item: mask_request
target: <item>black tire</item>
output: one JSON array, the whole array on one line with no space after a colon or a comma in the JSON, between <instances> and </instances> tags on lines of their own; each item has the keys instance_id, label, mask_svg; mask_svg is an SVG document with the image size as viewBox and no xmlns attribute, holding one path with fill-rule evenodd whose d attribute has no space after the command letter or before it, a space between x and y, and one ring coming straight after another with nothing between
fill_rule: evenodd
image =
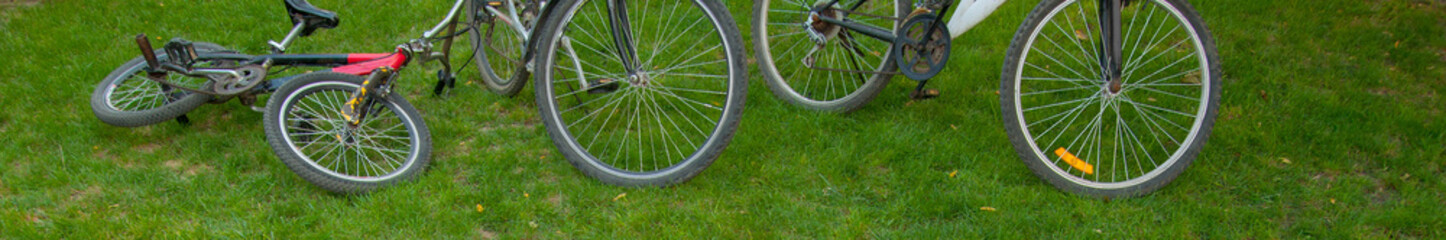
<instances>
[{"instance_id":1,"label":"black tire","mask_svg":"<svg viewBox=\"0 0 1446 240\"><path fill-rule=\"evenodd\" d=\"M467 20L476 28L469 31L470 37L470 43L473 50L473 58L483 80L484 85L492 92L505 96L515 96L525 85L531 73L524 68L518 68L514 61L527 61L521 59L525 54L526 42L515 37L526 37L501 21L481 19L473 19L479 16L492 16L478 8L478 4L467 4ZM524 6L534 4L535 1L519 0ZM539 9L526 9L533 12L534 19ZM531 21L523 25L531 28L535 21ZM525 11L520 7L517 11Z\"/></svg>"},{"instance_id":2,"label":"black tire","mask_svg":"<svg viewBox=\"0 0 1446 240\"><path fill-rule=\"evenodd\" d=\"M757 63L763 78L774 95L787 102L811 110L846 113L856 110L876 97L887 85L893 75L880 73L872 74L847 73L809 68L800 64L807 51L797 48L798 44L808 44L808 34L786 27L785 24L803 24L805 17L799 14L771 9L772 5L793 6L787 1L779 0L782 4L773 4L775 0L754 0L753 33ZM818 59L816 64L829 68L879 72L893 72L897 67L890 50L891 43L874 40L857 33L852 33L854 37L864 39L860 45L875 45L875 51L878 63L876 69L861 65L855 66L844 60L830 63L828 59ZM894 7L893 16L901 18L906 16L912 8L907 1L875 1L881 4L893 3ZM866 74L868 80L849 91L847 82ZM890 24L891 30L898 28L899 21L872 19L871 25ZM802 93L799 88L811 88L803 91L813 91L812 87L829 86L819 93ZM826 47L819 51L850 52L841 46L837 47ZM840 92L833 92L834 75L840 76ZM836 44L843 38L830 38L827 44ZM775 52L772 45L791 46ZM847 6L855 1L843 1L838 4ZM809 11L798 5L800 11ZM798 73L811 73L799 77ZM869 59L862 59L868 66ZM888 11L872 12L888 14ZM773 17L769 13L779 13ZM800 85L794 87L790 82ZM825 83L814 83L821 80ZM827 74L822 76L812 74Z\"/></svg>"},{"instance_id":3,"label":"black tire","mask_svg":"<svg viewBox=\"0 0 1446 240\"><path fill-rule=\"evenodd\" d=\"M1216 117L1221 87L1218 55L1211 34L1192 7L1183 0L1138 1L1122 10L1126 76L1117 91L1096 75L1092 77L1086 73L1098 72L1098 64L1087 63L1090 44L1082 41L1093 41L1100 36L1089 29L1068 31L1062 25L1078 30L1095 11L1096 2L1065 5L1065 0L1045 0L1034 9L1015 35L1003 67L1000 96L1004 125L1016 152L1034 173L1056 187L1067 192L1101 198L1117 198L1139 196L1158 190L1180 175L1195 159L1208 139ZM1025 64L1032 54L1040 56L1036 63ZM1172 36L1178 29L1184 36L1176 40ZM1163 26L1150 30L1152 20ZM1082 114L1088 123L1077 123ZM1167 55L1163 63L1155 60ZM1176 74L1176 66L1185 68ZM1072 93L1081 98L1065 97ZM1170 63L1156 70L1152 67ZM1162 31L1170 26L1177 30ZM1141 69L1141 75L1130 75ZM1178 65L1189 60L1196 62ZM1058 113L1047 110L1066 110ZM1149 133L1135 133L1143 129ZM1078 134L1068 135L1078 129Z\"/></svg>"},{"instance_id":4,"label":"black tire","mask_svg":"<svg viewBox=\"0 0 1446 240\"><path fill-rule=\"evenodd\" d=\"M136 74L144 74L145 60L141 57L136 57L115 69L97 85L90 98L90 104L94 114L103 122L112 125L122 127L137 127L151 125L171 120L192 110L210 101L213 97L203 94L193 94L187 91L176 89L163 90L163 85L143 78ZM140 102L118 103L126 106L117 106L115 99L117 89L123 86L132 86L149 90L154 89L155 93L137 93L133 95L136 101L146 101L148 105L130 107ZM197 42L193 44L197 51L212 52L233 52L213 43ZM165 59L164 51L156 50L157 59ZM176 74L172 74L168 77L177 78Z\"/></svg>"},{"instance_id":5,"label":"black tire","mask_svg":"<svg viewBox=\"0 0 1446 240\"><path fill-rule=\"evenodd\" d=\"M369 118L363 122L358 130L350 130L340 115L340 109L322 107L339 106L348 99L364 80L361 76L327 72L304 74L284 84L270 99L263 119L266 136L273 151L288 168L302 178L326 190L340 194L361 194L383 187L414 179L423 171L430 161L431 142L429 132L419 112L400 95L394 92L383 98L372 98L379 101ZM404 145L405 151L363 145L367 142L379 145L390 139L390 143ZM381 132L367 132L372 123L386 124L397 122ZM330 144L332 150L325 152L308 152L326 144ZM377 176L360 176L355 173L376 170ZM398 132L405 134L401 137L379 135ZM391 170L382 169L381 164L393 164ZM348 155L359 161L346 162ZM379 163L370 156L389 161ZM329 141L335 139L336 143L322 143L321 140ZM349 168L348 164L355 164L356 169ZM333 155L338 149L343 153ZM313 103L320 106L306 106Z\"/></svg>"},{"instance_id":6,"label":"black tire","mask_svg":"<svg viewBox=\"0 0 1446 240\"><path fill-rule=\"evenodd\" d=\"M665 55L655 63L679 63L654 67L647 60L640 69L648 80L614 78L615 90L598 93L578 88L581 84L573 77L584 73L611 76L622 70L622 65L614 64L618 57L601 51L593 52L582 47L590 41L594 47L613 43L610 34L597 32L598 20L572 22L573 17L607 17L603 12L576 13L580 9L594 10L603 8L582 7L578 1L565 0L552 3L557 7L541 29L536 63L540 71L534 72L536 96L540 114L554 143L569 162L583 173L608 184L623 186L668 186L690 180L714 162L731 140L741 117L747 88L746 61L740 34L726 8L715 0L695 0L664 3L660 1L630 2L629 16L638 16L651 7L674 9L664 21L701 22L698 33L681 33L683 24L643 22L630 18L634 28L674 26L668 30L634 30L640 60ZM611 111L645 117L650 114L658 119L638 120L638 127L609 125L606 119L575 126L588 115L598 115L610 105L594 105L598 109L584 108L579 112L567 112L590 103L582 103L582 98L590 98L592 102L607 99L618 102ZM591 59L590 66L611 66L615 68L595 67L599 71L568 73L576 65L558 62ZM568 35L569 46L578 46L577 55L567 55L560 41L566 29L576 30ZM674 73L686 69L707 69L700 73ZM592 34L584 33L588 28L580 24L594 24ZM631 149L622 150L623 145L637 147L636 156ZM623 107L623 99L630 100L634 107ZM659 126L652 128L642 127L644 121ZM688 124L695 124L691 131L682 131ZM703 93L683 92L714 88ZM602 141L604 147L592 148L593 144ZM579 103L577 107L561 106L573 102ZM689 111L699 115L674 115ZM568 124L563 121L573 117L580 117ZM594 135L581 141L576 136ZM614 146L618 146L619 151L604 151ZM694 60L707 64L695 67ZM561 94L555 91L568 91L576 94ZM677 33L664 37L660 32ZM585 131L596 127L597 133ZM656 138L642 136L656 133ZM665 132L679 130L675 135ZM606 132L608 138L598 138ZM685 43L684 47L670 45ZM658 99L644 99L655 95Z\"/></svg>"}]
</instances>

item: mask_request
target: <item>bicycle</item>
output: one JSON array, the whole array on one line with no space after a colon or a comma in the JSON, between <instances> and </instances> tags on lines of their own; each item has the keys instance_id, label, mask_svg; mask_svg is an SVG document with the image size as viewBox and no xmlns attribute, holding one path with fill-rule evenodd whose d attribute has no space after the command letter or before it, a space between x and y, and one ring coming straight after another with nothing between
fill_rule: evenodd
<instances>
[{"instance_id":1,"label":"bicycle","mask_svg":"<svg viewBox=\"0 0 1446 240\"><path fill-rule=\"evenodd\" d=\"M284 52L293 40L314 34L316 30L333 28L339 25L341 19L333 12L318 8L303 0L284 0L285 5L294 27L281 42L271 41L272 54L254 56L237 53L214 44L173 39L160 50L153 50L148 38L143 33L135 39L143 55L121 66L99 84L92 96L92 109L101 120L112 125L131 127L154 124L173 119L184 120L184 114L207 102L222 102L234 98L249 106L255 104L257 95L273 93L264 109L251 106L264 114L263 123L269 145L287 167L304 179L328 191L344 194L362 193L415 178L430 161L431 141L429 132L419 112L399 94L392 91L397 76L409 63L441 60L444 69L438 73L438 89L454 85L449 62L451 39L455 37L458 12L465 0L458 0L444 20L419 38L400 45L390 53L315 54L289 54ZM277 67L325 67L325 70L267 80L270 70ZM431 51L435 41L443 41L442 52Z\"/></svg>"},{"instance_id":2,"label":"bicycle","mask_svg":"<svg viewBox=\"0 0 1446 240\"><path fill-rule=\"evenodd\" d=\"M1004 125L1015 151L1032 171L1058 189L1078 194L1107 198L1138 196L1154 191L1176 178L1198 155L1213 127L1220 91L1218 57L1212 38L1198 14L1185 0L1043 0L1029 15L1014 36L1002 70L1000 96ZM893 76L901 74L919 83L909 95L912 99L926 99L938 96L940 92L924 87L947 63L952 39L965 33L995 11L1004 0L960 0L948 23L941 20L953 10L955 1L919 1L820 0L810 3L799 0L755 0L754 33L758 63L774 96L811 110L843 112L855 111L878 94Z\"/></svg>"}]
</instances>

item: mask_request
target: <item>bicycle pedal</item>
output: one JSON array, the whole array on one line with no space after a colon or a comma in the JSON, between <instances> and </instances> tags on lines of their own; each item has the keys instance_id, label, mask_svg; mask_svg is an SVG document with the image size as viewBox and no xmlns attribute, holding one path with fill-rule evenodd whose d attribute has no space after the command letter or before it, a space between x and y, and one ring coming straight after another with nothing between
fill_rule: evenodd
<instances>
[{"instance_id":1,"label":"bicycle pedal","mask_svg":"<svg viewBox=\"0 0 1446 240\"><path fill-rule=\"evenodd\" d=\"M588 93L593 94L604 94L613 92L618 89L620 84L616 81L611 79L596 79L589 81L591 86L587 91Z\"/></svg>"},{"instance_id":2,"label":"bicycle pedal","mask_svg":"<svg viewBox=\"0 0 1446 240\"><path fill-rule=\"evenodd\" d=\"M176 121L182 126L190 126L190 121L187 115L183 114L175 118Z\"/></svg>"},{"instance_id":3,"label":"bicycle pedal","mask_svg":"<svg viewBox=\"0 0 1446 240\"><path fill-rule=\"evenodd\" d=\"M923 100L935 98L940 95L940 91L936 89L924 89L920 90L912 91L909 95L910 98L914 100Z\"/></svg>"},{"instance_id":4,"label":"bicycle pedal","mask_svg":"<svg viewBox=\"0 0 1446 240\"><path fill-rule=\"evenodd\" d=\"M448 88L455 88L455 77L445 70L438 70L436 74L438 81L435 86L433 91L434 95L440 95Z\"/></svg>"}]
</instances>

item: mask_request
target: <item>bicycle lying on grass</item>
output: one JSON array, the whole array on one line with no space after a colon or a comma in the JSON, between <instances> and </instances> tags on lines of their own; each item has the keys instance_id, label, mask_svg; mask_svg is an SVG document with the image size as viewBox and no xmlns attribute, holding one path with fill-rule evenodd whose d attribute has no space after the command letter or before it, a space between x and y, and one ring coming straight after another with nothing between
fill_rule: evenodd
<instances>
[{"instance_id":1,"label":"bicycle lying on grass","mask_svg":"<svg viewBox=\"0 0 1446 240\"><path fill-rule=\"evenodd\" d=\"M533 68L547 69L536 75L538 104L550 134L568 160L586 174L615 185L668 185L688 180L713 162L730 140L742 109L746 77L739 33L725 10L717 1L691 0L696 11L677 12L682 3L630 5L625 1L590 2L572 1L544 1L456 0L444 20L418 38L398 46L393 53L353 54L285 54L286 47L295 39L340 24L335 13L314 7L305 0L284 0L294 26L284 41L270 43L274 54L254 56L237 53L214 44L175 39L156 52L143 34L136 38L143 54L113 71L97 87L90 100L94 114L105 123L127 127L145 126L175 119L185 122L184 114L208 102L223 102L235 97L245 105L253 105L258 95L273 93L265 107L264 128L273 150L292 171L322 188L339 193L359 193L414 178L428 164L431 148L430 135L417 110L392 89L401 70L412 62L441 61L435 93L439 94L456 83L450 60L451 39L470 32L473 55L489 89L505 95L516 94ZM323 71L268 80L273 67L327 67ZM632 12L672 8L670 15L652 14L628 15ZM696 44L690 49L664 48L662 42ZM689 32L706 20L709 27ZM443 41L440 52L432 51L437 41ZM576 37L565 33L575 30L586 33ZM455 29L465 19L465 30Z\"/></svg>"},{"instance_id":2,"label":"bicycle lying on grass","mask_svg":"<svg viewBox=\"0 0 1446 240\"><path fill-rule=\"evenodd\" d=\"M1021 25L1007 53L999 90L1005 128L1018 154L1034 173L1067 192L1102 197L1133 197L1159 189L1179 175L1199 153L1209 135L1215 119L1220 91L1218 58L1213 40L1197 13L1183 0L1043 0ZM953 38L963 34L992 13L1004 0L957 0L906 1L836 0L755 0L754 36L760 69L774 94L785 101L813 110L846 112L856 110L876 96L896 73L919 82L909 97L924 100L940 93L924 87L947 63ZM953 9L953 16L946 24L941 18Z\"/></svg>"},{"instance_id":3,"label":"bicycle lying on grass","mask_svg":"<svg viewBox=\"0 0 1446 240\"><path fill-rule=\"evenodd\" d=\"M176 118L209 101L220 102L233 98L241 99L243 105L253 105L258 94L274 93L265 106L263 122L272 149L289 168L303 178L327 190L339 193L360 193L414 178L430 161L431 142L429 132L416 109L392 89L399 72L413 60L421 62L447 58L433 56L432 42L446 40L443 52L450 48L450 36L438 37L443 25L425 33L423 37L398 46L393 53L349 54L285 54L286 47L298 37L309 36L319 29L334 28L340 23L336 13L314 7L305 0L285 0L294 27L283 41L270 43L274 54L254 56L242 54L208 43L194 43L180 39L171 40L161 51L153 51L144 33L136 38L143 55L121 66L103 81L92 96L92 109L100 120L113 125L131 127L154 124ZM329 67L317 72L266 80L273 67ZM453 21L456 10L443 23Z\"/></svg>"}]
</instances>

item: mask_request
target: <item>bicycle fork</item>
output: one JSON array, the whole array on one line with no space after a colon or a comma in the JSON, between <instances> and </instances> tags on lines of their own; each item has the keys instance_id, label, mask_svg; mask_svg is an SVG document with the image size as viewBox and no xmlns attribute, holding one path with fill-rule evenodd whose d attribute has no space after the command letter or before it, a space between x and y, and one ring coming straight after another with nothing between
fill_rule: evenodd
<instances>
[{"instance_id":1,"label":"bicycle fork","mask_svg":"<svg viewBox=\"0 0 1446 240\"><path fill-rule=\"evenodd\" d=\"M1101 36L1102 40L1101 45L1102 52L1099 57L1101 76L1105 76L1101 81L1105 82L1110 95L1119 94L1122 88L1122 49L1121 26L1121 13L1126 4L1124 0L1107 0L1099 2L1099 13Z\"/></svg>"},{"instance_id":2,"label":"bicycle fork","mask_svg":"<svg viewBox=\"0 0 1446 240\"><path fill-rule=\"evenodd\" d=\"M382 67L374 70L356 91L351 96L342 108L342 116L348 124L348 126L354 128L360 125L365 118L368 117L369 112L377 102L377 98L385 98L389 91L391 81L397 76L397 72L393 69L389 67Z\"/></svg>"}]
</instances>

